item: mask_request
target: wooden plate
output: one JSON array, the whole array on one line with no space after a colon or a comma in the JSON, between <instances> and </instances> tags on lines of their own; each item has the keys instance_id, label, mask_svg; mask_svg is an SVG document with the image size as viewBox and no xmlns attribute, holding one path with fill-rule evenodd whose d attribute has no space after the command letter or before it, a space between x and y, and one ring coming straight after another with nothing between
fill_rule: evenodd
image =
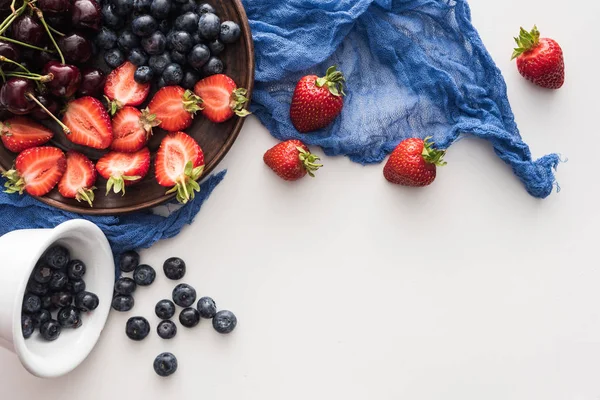
<instances>
[{"instance_id":1,"label":"wooden plate","mask_svg":"<svg viewBox=\"0 0 600 400\"><path fill-rule=\"evenodd\" d=\"M112 193L105 197L106 181L100 177L96 183L97 189L93 209L87 203L61 197L56 188L46 196L38 197L40 201L60 209L72 212L91 215L117 215L151 208L174 198L174 194L164 195L168 189L157 184L154 175L154 156L166 132L156 128L148 145L152 155L151 169L141 182L127 188L125 196ZM254 78L254 53L251 33L246 14L240 0L211 2L222 21L231 20L239 24L243 34L237 43L228 45L220 56L225 65L225 73L234 79L238 86L249 89L249 99L252 93ZM191 127L185 131L196 140L204 151L205 163L204 177L211 173L233 145L244 123L244 119L237 116L222 124L213 124L198 112ZM68 141L55 123L47 123L56 133L50 144L58 147L65 151L71 149L79 151L91 158L94 162L107 152L76 145ZM0 142L0 169L5 170L12 168L16 154L5 149ZM99 63L98 68L106 69L106 66Z\"/></svg>"}]
</instances>

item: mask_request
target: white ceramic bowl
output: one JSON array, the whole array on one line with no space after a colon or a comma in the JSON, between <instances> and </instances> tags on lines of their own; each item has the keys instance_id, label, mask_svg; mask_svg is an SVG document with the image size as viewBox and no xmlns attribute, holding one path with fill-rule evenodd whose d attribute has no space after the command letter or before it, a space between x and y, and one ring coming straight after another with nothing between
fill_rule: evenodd
<instances>
[{"instance_id":1,"label":"white ceramic bowl","mask_svg":"<svg viewBox=\"0 0 600 400\"><path fill-rule=\"evenodd\" d=\"M108 242L105 236L97 226L87 220L73 220L64 223L53 229L34 229L14 231L0 237L0 253L5 255L0 282L0 345L16 353L24 367L31 373L40 377L55 377L68 373L79 365L87 356L95 345L103 329L110 310L115 278L114 258ZM45 250L55 244L61 244L70 250L72 259L82 259L87 268L84 278L87 290L96 294L99 298L99 305L96 310L82 314L83 325L77 329L63 329L58 339L51 342L44 341L39 335L39 329L28 339L22 338L21 317L22 302L28 281L36 263Z\"/></svg>"}]
</instances>

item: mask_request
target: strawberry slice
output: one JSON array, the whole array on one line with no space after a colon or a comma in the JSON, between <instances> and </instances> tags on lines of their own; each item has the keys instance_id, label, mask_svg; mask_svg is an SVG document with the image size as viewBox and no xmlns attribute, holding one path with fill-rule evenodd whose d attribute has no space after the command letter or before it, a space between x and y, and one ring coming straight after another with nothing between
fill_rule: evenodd
<instances>
[{"instance_id":1,"label":"strawberry slice","mask_svg":"<svg viewBox=\"0 0 600 400\"><path fill-rule=\"evenodd\" d=\"M172 132L179 131L185 129L191 125L194 114L201 109L202 100L192 92L184 89L178 86L166 86L159 90L154 96L148 106L151 113L155 115L161 122L158 126L163 129Z\"/></svg>"},{"instance_id":2,"label":"strawberry slice","mask_svg":"<svg viewBox=\"0 0 600 400\"><path fill-rule=\"evenodd\" d=\"M155 114L150 114L148 109L141 111L130 106L126 106L117 112L112 121L112 126L114 139L111 145L111 149L115 151L129 153L138 151L146 145L152 132L152 128L156 126L160 123Z\"/></svg>"},{"instance_id":3,"label":"strawberry slice","mask_svg":"<svg viewBox=\"0 0 600 400\"><path fill-rule=\"evenodd\" d=\"M66 160L65 156L61 150L55 147L50 147L36 147L25 150L18 155L15 161L15 168L5 172L3 176L8 179L5 185L7 193L17 193L21 194L25 191L32 196L42 196L48 193L54 188L61 178L66 168Z\"/></svg>"},{"instance_id":4,"label":"strawberry slice","mask_svg":"<svg viewBox=\"0 0 600 400\"><path fill-rule=\"evenodd\" d=\"M63 197L68 198L75 199L80 202L85 200L92 208L94 197L95 183L97 175L94 165L85 155L74 151L69 151L66 155L66 169L61 179L58 184L58 191Z\"/></svg>"},{"instance_id":5,"label":"strawberry slice","mask_svg":"<svg viewBox=\"0 0 600 400\"><path fill-rule=\"evenodd\" d=\"M125 106L136 106L141 104L148 96L150 89L150 83L144 84L137 83L134 79L134 74L137 68L130 62L125 62L110 73L107 77L104 89L104 93L108 100L110 114L113 115L120 109Z\"/></svg>"},{"instance_id":6,"label":"strawberry slice","mask_svg":"<svg viewBox=\"0 0 600 400\"><path fill-rule=\"evenodd\" d=\"M110 118L100 101L90 96L86 96L72 101L67 104L62 120L62 122L70 129L70 134L65 135L71 142L98 149L105 149L109 147L113 139L113 133Z\"/></svg>"},{"instance_id":7,"label":"strawberry slice","mask_svg":"<svg viewBox=\"0 0 600 400\"><path fill-rule=\"evenodd\" d=\"M195 140L183 132L175 132L168 135L164 138L157 153L155 163L155 174L157 182L162 186L169 187L173 187L165 194L177 193L177 200L184 204L195 197L195 192L200 192L200 185L196 182L200 177L204 169L204 155L202 150Z\"/></svg>"},{"instance_id":8,"label":"strawberry slice","mask_svg":"<svg viewBox=\"0 0 600 400\"><path fill-rule=\"evenodd\" d=\"M244 107L249 100L247 97L247 90L243 88L238 88L235 82L229 77L223 74L216 74L203 79L197 82L194 88L195 94L201 98L203 102L203 107L202 114L214 123L220 123L228 120L235 115L244 117L250 114Z\"/></svg>"},{"instance_id":9,"label":"strawberry slice","mask_svg":"<svg viewBox=\"0 0 600 400\"><path fill-rule=\"evenodd\" d=\"M111 152L99 159L96 165L96 169L101 176L107 180L106 195L113 189L114 193L121 193L125 196L125 187L132 185L138 182L147 174L150 164L150 150L146 147L139 151L134 153Z\"/></svg>"},{"instance_id":10,"label":"strawberry slice","mask_svg":"<svg viewBox=\"0 0 600 400\"><path fill-rule=\"evenodd\" d=\"M42 125L37 123L30 119L25 117L17 116L0 123L0 137L5 147L11 152L18 153L29 148L39 146L48 142L53 136L53 132Z\"/></svg>"}]
</instances>

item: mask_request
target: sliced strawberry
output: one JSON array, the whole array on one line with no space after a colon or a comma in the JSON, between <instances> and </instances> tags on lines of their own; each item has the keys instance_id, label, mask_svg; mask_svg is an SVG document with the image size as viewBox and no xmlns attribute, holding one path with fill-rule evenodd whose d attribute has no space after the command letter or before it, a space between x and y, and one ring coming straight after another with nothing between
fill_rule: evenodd
<instances>
[{"instance_id":1,"label":"sliced strawberry","mask_svg":"<svg viewBox=\"0 0 600 400\"><path fill-rule=\"evenodd\" d=\"M157 182L162 186L169 187L174 186L165 194L177 193L177 200L184 204L195 197L195 191L200 191L200 187L196 181L201 177L204 167L204 155L202 150L195 140L183 132L175 132L168 135L164 138L157 153L155 163L155 174Z\"/></svg>"},{"instance_id":2,"label":"sliced strawberry","mask_svg":"<svg viewBox=\"0 0 600 400\"><path fill-rule=\"evenodd\" d=\"M161 122L158 126L163 129L172 132L183 130L190 126L195 113L201 109L202 100L190 91L177 86L167 86L159 90L154 96L148 106L150 112L156 116Z\"/></svg>"},{"instance_id":3,"label":"sliced strawberry","mask_svg":"<svg viewBox=\"0 0 600 400\"><path fill-rule=\"evenodd\" d=\"M66 168L66 160L65 156L61 150L55 147L35 147L23 151L17 157L15 161L15 168L5 172L3 176L8 179L5 185L7 193L17 193L21 194L25 191L32 196L43 196L52 190L60 180Z\"/></svg>"},{"instance_id":4,"label":"sliced strawberry","mask_svg":"<svg viewBox=\"0 0 600 400\"><path fill-rule=\"evenodd\" d=\"M90 96L86 96L72 101L67 104L62 120L71 132L65 136L72 142L98 149L105 149L109 147L113 139L113 133L110 118L100 101Z\"/></svg>"},{"instance_id":5,"label":"sliced strawberry","mask_svg":"<svg viewBox=\"0 0 600 400\"><path fill-rule=\"evenodd\" d=\"M80 202L84 201L88 202L91 208L94 198L95 182L97 177L96 170L93 163L83 154L73 151L69 151L66 155L66 169L61 179L58 184L58 191L63 197L75 199Z\"/></svg>"},{"instance_id":6,"label":"sliced strawberry","mask_svg":"<svg viewBox=\"0 0 600 400\"><path fill-rule=\"evenodd\" d=\"M0 136L4 145L9 151L18 153L29 148L39 146L48 142L53 136L53 132L42 125L37 123L30 119L22 116L17 116L0 123Z\"/></svg>"},{"instance_id":7,"label":"sliced strawberry","mask_svg":"<svg viewBox=\"0 0 600 400\"><path fill-rule=\"evenodd\" d=\"M137 68L130 62L125 62L110 73L107 77L104 89L104 95L108 98L110 114L113 115L121 108L125 106L136 106L141 104L148 96L150 89L150 84L139 84L134 79L134 74Z\"/></svg>"},{"instance_id":8,"label":"sliced strawberry","mask_svg":"<svg viewBox=\"0 0 600 400\"><path fill-rule=\"evenodd\" d=\"M243 88L238 88L235 82L229 77L223 74L216 74L203 79L197 82L194 88L195 94L201 98L203 102L203 107L202 114L214 123L220 123L225 121L236 115L244 117L250 114L244 107L249 100L246 96L248 91Z\"/></svg>"},{"instance_id":9,"label":"sliced strawberry","mask_svg":"<svg viewBox=\"0 0 600 400\"><path fill-rule=\"evenodd\" d=\"M113 189L114 193L121 193L125 196L125 187L132 185L138 182L147 174L150 164L150 150L146 147L139 151L134 153L111 152L99 159L96 165L96 169L101 176L108 180L106 190L106 195Z\"/></svg>"},{"instance_id":10,"label":"sliced strawberry","mask_svg":"<svg viewBox=\"0 0 600 400\"><path fill-rule=\"evenodd\" d=\"M114 139L111 145L111 150L130 153L138 151L144 147L148 141L152 133L152 127L157 126L160 122L154 114L150 114L148 109L141 111L130 106L126 106L117 112L112 121L112 126Z\"/></svg>"}]
</instances>

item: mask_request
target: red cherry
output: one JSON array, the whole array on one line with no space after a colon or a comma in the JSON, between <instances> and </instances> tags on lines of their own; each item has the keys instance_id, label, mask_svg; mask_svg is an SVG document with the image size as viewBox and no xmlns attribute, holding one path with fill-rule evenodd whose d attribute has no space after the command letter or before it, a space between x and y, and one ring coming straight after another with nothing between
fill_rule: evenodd
<instances>
[{"instance_id":1,"label":"red cherry","mask_svg":"<svg viewBox=\"0 0 600 400\"><path fill-rule=\"evenodd\" d=\"M73 96L79 87L81 80L81 74L79 70L76 66L67 64L62 64L58 61L50 61L43 67L43 74L46 75L51 73L53 75L53 79L49 82L46 85L53 95L60 97L69 97Z\"/></svg>"},{"instance_id":2,"label":"red cherry","mask_svg":"<svg viewBox=\"0 0 600 400\"><path fill-rule=\"evenodd\" d=\"M100 29L102 16L101 13L101 8L95 0L74 0L71 12L71 19L72 23L75 28L89 28L97 31Z\"/></svg>"},{"instance_id":3,"label":"red cherry","mask_svg":"<svg viewBox=\"0 0 600 400\"><path fill-rule=\"evenodd\" d=\"M79 64L88 61L92 54L92 47L91 42L81 35L77 33L72 33L61 37L58 41L58 45L66 61Z\"/></svg>"},{"instance_id":4,"label":"red cherry","mask_svg":"<svg viewBox=\"0 0 600 400\"><path fill-rule=\"evenodd\" d=\"M46 94L38 94L36 96L37 100L53 114L57 113L59 109L59 102L53 97ZM31 116L35 119L43 120L52 118L43 110L37 105L31 112Z\"/></svg>"},{"instance_id":5,"label":"red cherry","mask_svg":"<svg viewBox=\"0 0 600 400\"><path fill-rule=\"evenodd\" d=\"M94 96L100 93L104 87L105 82L106 78L105 74L100 70L95 68L87 68L82 71L82 80L78 92L79 96Z\"/></svg>"},{"instance_id":6,"label":"red cherry","mask_svg":"<svg viewBox=\"0 0 600 400\"><path fill-rule=\"evenodd\" d=\"M33 17L28 15L23 15L15 20L11 26L12 38L18 41L33 45L38 47L44 44L47 34L41 23Z\"/></svg>"},{"instance_id":7,"label":"red cherry","mask_svg":"<svg viewBox=\"0 0 600 400\"><path fill-rule=\"evenodd\" d=\"M27 114L37 105L25 96L29 93L34 93L34 84L32 80L23 78L13 77L6 81L0 90L0 103L10 112L14 114L21 115Z\"/></svg>"}]
</instances>

